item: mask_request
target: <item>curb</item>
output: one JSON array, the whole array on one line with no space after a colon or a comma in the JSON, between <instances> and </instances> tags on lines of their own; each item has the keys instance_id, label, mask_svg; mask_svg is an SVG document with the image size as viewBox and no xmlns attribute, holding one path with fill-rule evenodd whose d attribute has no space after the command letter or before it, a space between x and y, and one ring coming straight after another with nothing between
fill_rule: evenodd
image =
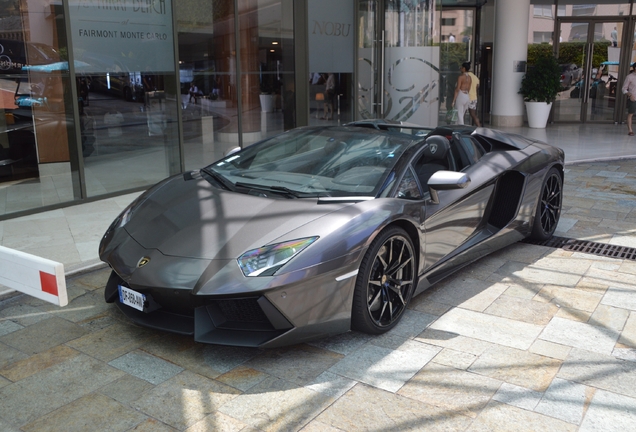
<instances>
[{"instance_id":1,"label":"curb","mask_svg":"<svg viewBox=\"0 0 636 432\"><path fill-rule=\"evenodd\" d=\"M636 155L631 156L613 157L601 158L591 159L571 161L571 162L566 161L563 165L574 165L592 163L610 162L615 161L636 160Z\"/></svg>"}]
</instances>

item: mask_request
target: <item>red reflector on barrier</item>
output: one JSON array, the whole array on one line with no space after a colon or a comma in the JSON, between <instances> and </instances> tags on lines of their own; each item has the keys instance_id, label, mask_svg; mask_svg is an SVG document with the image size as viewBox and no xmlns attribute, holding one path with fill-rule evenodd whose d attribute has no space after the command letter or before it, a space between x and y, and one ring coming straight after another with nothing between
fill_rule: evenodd
<instances>
[{"instance_id":1,"label":"red reflector on barrier","mask_svg":"<svg viewBox=\"0 0 636 432\"><path fill-rule=\"evenodd\" d=\"M46 292L56 296L58 296L58 290L56 276L52 274L46 273L42 271L39 271L41 286L43 292Z\"/></svg>"},{"instance_id":2,"label":"red reflector on barrier","mask_svg":"<svg viewBox=\"0 0 636 432\"><path fill-rule=\"evenodd\" d=\"M34 297L59 306L66 306L68 302L63 264L20 251L0 246L0 285L17 290Z\"/></svg>"}]
</instances>

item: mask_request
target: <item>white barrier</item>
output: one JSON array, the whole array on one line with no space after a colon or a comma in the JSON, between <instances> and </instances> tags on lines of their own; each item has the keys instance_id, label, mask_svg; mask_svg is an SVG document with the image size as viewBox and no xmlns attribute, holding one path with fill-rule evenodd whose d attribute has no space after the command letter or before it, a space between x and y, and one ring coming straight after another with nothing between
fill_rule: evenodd
<instances>
[{"instance_id":1,"label":"white barrier","mask_svg":"<svg viewBox=\"0 0 636 432\"><path fill-rule=\"evenodd\" d=\"M68 301L63 264L16 250L0 246L0 284L48 302L61 306L67 305Z\"/></svg>"}]
</instances>

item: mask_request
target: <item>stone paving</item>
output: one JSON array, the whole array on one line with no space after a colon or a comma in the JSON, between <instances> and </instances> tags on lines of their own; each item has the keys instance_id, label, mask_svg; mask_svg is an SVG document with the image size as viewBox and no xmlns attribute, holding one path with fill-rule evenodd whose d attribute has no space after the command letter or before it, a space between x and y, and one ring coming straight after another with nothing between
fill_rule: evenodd
<instances>
[{"instance_id":1,"label":"stone paving","mask_svg":"<svg viewBox=\"0 0 636 432\"><path fill-rule=\"evenodd\" d=\"M69 305L61 309L23 295L0 299L0 431L289 431L421 430L482 431L636 431L636 261L621 260L520 243L486 257L415 298L399 326L387 334L375 337L353 332L307 344L269 350L201 345L188 338L138 327L126 320L116 307L103 303L103 288L109 273L105 268L68 279ZM636 247L636 160L567 166L563 212L557 235Z\"/></svg>"}]
</instances>

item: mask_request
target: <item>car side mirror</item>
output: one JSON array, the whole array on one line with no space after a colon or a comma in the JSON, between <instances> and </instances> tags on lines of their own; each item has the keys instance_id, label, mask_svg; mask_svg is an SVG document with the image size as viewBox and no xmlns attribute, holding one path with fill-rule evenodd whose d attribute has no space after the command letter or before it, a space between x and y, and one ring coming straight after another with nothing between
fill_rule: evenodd
<instances>
[{"instance_id":1,"label":"car side mirror","mask_svg":"<svg viewBox=\"0 0 636 432\"><path fill-rule=\"evenodd\" d=\"M443 190L453 190L466 188L471 183L471 179L467 174L459 172L441 170L434 173L428 180L428 185L431 196L431 200L434 205L439 203L438 191Z\"/></svg>"}]
</instances>

